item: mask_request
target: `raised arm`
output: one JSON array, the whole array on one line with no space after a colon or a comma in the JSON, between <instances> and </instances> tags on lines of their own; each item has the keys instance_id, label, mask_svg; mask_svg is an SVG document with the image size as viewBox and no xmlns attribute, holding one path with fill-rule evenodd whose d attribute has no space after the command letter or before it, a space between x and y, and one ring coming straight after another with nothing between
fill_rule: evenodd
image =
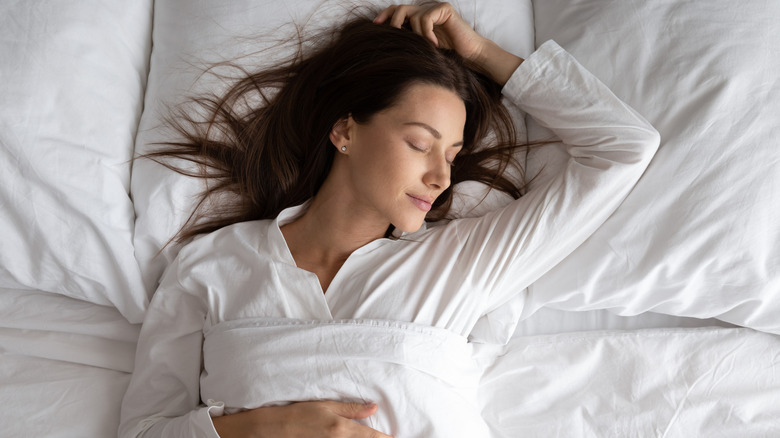
<instances>
[{"instance_id":1,"label":"raised arm","mask_svg":"<svg viewBox=\"0 0 780 438\"><path fill-rule=\"evenodd\" d=\"M525 60L505 85L503 93L540 124L551 130L565 144L569 158L563 171L506 207L477 220L454 224L466 250L476 261L475 270L485 273L482 286L494 291L490 306L494 308L535 281L569 254L595 231L620 205L644 172L659 146L660 135L645 119L618 98L602 83L553 41L548 41Z\"/></svg>"}]
</instances>

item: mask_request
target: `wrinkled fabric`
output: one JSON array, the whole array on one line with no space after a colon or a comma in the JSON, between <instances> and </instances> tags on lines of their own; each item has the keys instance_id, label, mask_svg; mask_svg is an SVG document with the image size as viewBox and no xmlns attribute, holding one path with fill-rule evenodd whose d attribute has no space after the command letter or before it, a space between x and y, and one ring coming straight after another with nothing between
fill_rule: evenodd
<instances>
[{"instance_id":1,"label":"wrinkled fabric","mask_svg":"<svg viewBox=\"0 0 780 438\"><path fill-rule=\"evenodd\" d=\"M204 370L201 376L201 397L224 402L228 413L259 407L282 405L297 401L318 400L337 400L363 403L377 402L379 408L377 414L357 422L398 437L419 437L488 436L488 427L481 415L476 396L481 371L471 357L471 349L465 338L446 330L408 323L374 320L308 321L281 319L248 319L221 323L206 332L204 344ZM236 360L236 352L240 352L240 360Z\"/></svg>"}]
</instances>

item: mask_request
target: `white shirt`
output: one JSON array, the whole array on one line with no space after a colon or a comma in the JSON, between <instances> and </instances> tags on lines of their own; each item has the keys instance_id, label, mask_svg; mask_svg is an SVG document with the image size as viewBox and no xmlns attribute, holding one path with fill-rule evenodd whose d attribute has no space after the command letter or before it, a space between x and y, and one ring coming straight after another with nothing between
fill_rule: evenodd
<instances>
[{"instance_id":1,"label":"white shirt","mask_svg":"<svg viewBox=\"0 0 780 438\"><path fill-rule=\"evenodd\" d=\"M522 299L523 290L589 237L618 206L638 180L658 147L659 136L649 123L621 101L554 42L547 42L523 62L504 87L503 94L562 140L571 156L564 172L505 207L478 218L455 220L444 226L427 227L396 240L380 238L352 252L332 281L325 295L315 274L297 267L279 228L301 214L306 205L287 208L276 219L238 223L201 237L185 247L166 272L147 312L138 345L135 371L122 407L121 436L216 437L209 415L221 415L220 406L204 406L200 398L203 333L218 323L249 318L270 317L311 320L372 319L410 322L441 328L479 341L506 340L514 326L500 310L510 300Z\"/></svg>"}]
</instances>

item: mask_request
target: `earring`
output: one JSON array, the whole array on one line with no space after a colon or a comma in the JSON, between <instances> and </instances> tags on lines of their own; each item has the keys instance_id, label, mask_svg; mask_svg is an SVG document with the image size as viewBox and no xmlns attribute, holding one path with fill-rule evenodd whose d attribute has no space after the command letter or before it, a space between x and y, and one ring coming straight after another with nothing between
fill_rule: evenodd
<instances>
[{"instance_id":1,"label":"earring","mask_svg":"<svg viewBox=\"0 0 780 438\"><path fill-rule=\"evenodd\" d=\"M347 146L343 146L339 149L343 152L345 152L347 150Z\"/></svg>"}]
</instances>

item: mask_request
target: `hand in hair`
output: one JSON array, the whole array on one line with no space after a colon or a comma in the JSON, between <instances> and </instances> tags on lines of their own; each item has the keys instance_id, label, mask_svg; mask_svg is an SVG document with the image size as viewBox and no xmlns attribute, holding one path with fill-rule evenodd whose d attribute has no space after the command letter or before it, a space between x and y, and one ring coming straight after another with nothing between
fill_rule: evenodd
<instances>
[{"instance_id":1,"label":"hand in hair","mask_svg":"<svg viewBox=\"0 0 780 438\"><path fill-rule=\"evenodd\" d=\"M365 405L357 403L344 403L332 401L302 402L284 406L260 408L239 413L214 418L213 422L219 436L223 438L243 437L334 438L391 438L390 436L351 421L351 419L360 419L369 417L377 411L377 405Z\"/></svg>"},{"instance_id":2,"label":"hand in hair","mask_svg":"<svg viewBox=\"0 0 780 438\"><path fill-rule=\"evenodd\" d=\"M378 24L389 22L392 27L401 28L404 23L408 21L413 31L429 40L439 48L455 50L459 55L481 67L495 82L504 85L518 66L522 63L523 59L505 51L492 41L480 35L469 26L458 14L451 4L445 2L430 4L422 6L410 5L392 5L381 12L373 21Z\"/></svg>"},{"instance_id":3,"label":"hand in hair","mask_svg":"<svg viewBox=\"0 0 780 438\"><path fill-rule=\"evenodd\" d=\"M410 5L393 5L381 12L375 19L375 23L384 23L389 19L389 25L400 29L407 20L414 32L427 38L439 48L450 49L454 50L463 57L472 61L476 61L488 40L475 32L457 13L450 3L435 3L431 5L420 6Z\"/></svg>"}]
</instances>

